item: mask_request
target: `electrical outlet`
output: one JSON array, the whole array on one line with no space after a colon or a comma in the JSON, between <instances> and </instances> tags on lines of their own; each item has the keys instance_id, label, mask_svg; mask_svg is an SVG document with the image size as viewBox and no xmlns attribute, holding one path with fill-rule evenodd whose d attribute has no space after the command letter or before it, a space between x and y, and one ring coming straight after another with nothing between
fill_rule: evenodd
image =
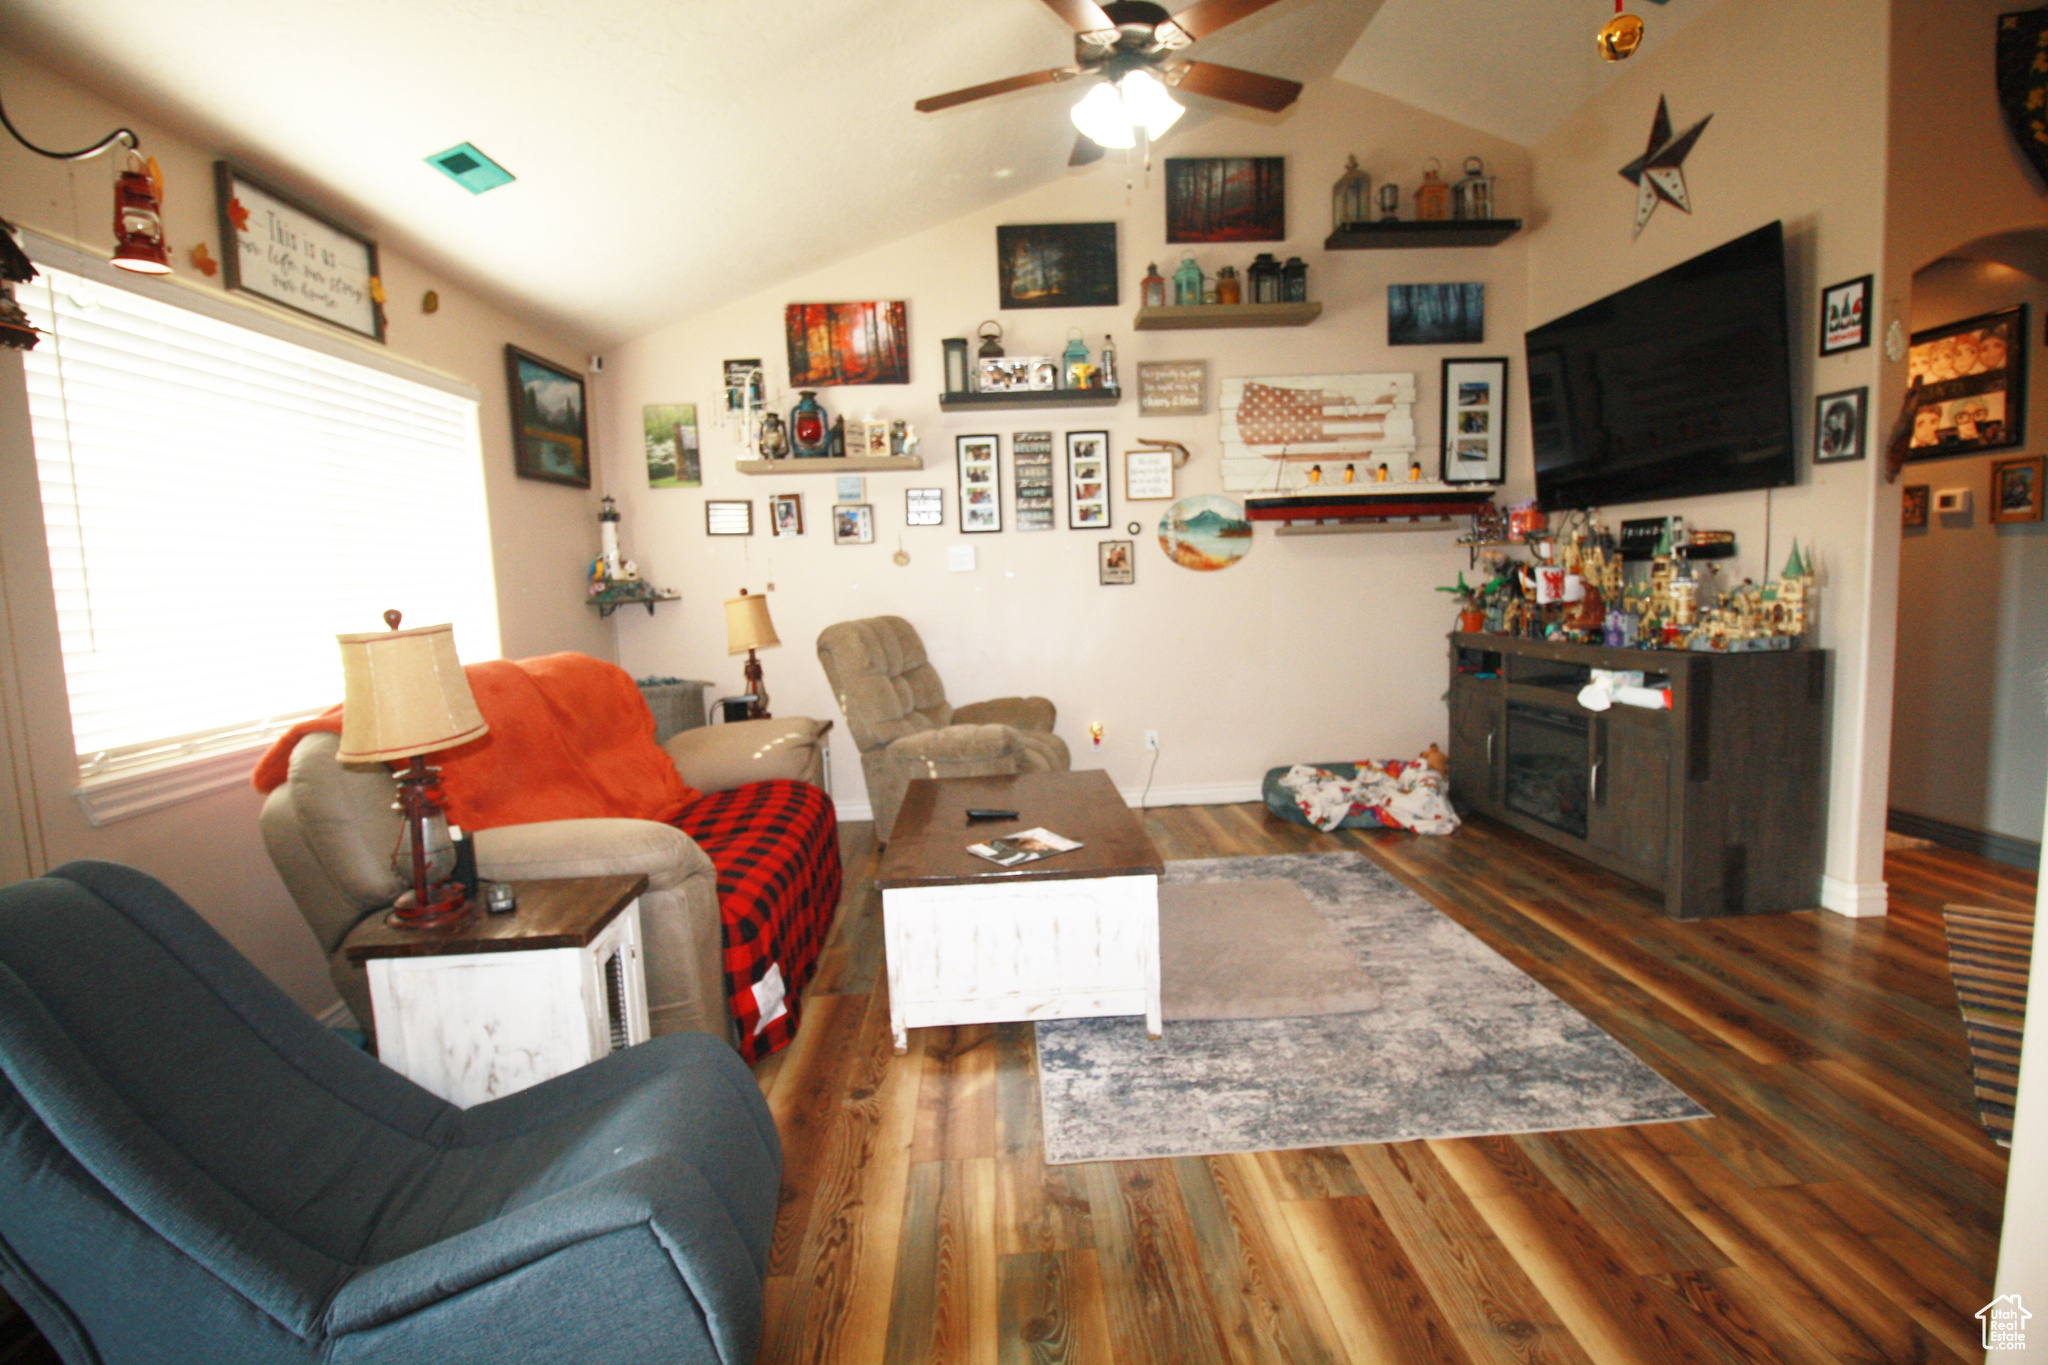
<instances>
[{"instance_id":1,"label":"electrical outlet","mask_svg":"<svg viewBox=\"0 0 2048 1365\"><path fill-rule=\"evenodd\" d=\"M1145 730L1144 735L1144 750L1156 752L1160 749L1159 731L1155 730Z\"/></svg>"}]
</instances>

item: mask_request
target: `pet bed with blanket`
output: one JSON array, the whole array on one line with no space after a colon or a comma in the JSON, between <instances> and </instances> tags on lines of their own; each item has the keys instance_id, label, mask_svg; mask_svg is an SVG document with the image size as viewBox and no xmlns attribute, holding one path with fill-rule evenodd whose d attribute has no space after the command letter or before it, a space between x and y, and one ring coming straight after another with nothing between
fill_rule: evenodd
<instances>
[{"instance_id":1,"label":"pet bed with blanket","mask_svg":"<svg viewBox=\"0 0 2048 1365\"><path fill-rule=\"evenodd\" d=\"M464 666L488 735L434 756L449 822L471 831L538 822L605 817L649 820L677 826L699 844L716 869L718 902L723 925L725 985L742 1055L753 1062L791 1041L800 1021L800 1002L837 903L841 879L834 808L827 793L809 783L775 779L704 794L688 786L654 738L654 719L629 673L581 653L562 653L517 661L491 661ZM258 789L267 792L286 781L292 749L304 734L341 729L340 705L285 732L251 775Z\"/></svg>"},{"instance_id":2,"label":"pet bed with blanket","mask_svg":"<svg viewBox=\"0 0 2048 1365\"><path fill-rule=\"evenodd\" d=\"M1443 773L1424 758L1411 761L1391 760L1383 762L1300 764L1268 771L1261 788L1268 811L1288 822L1329 831L1341 828L1398 828L1426 834L1450 834L1460 823L1448 798L1448 783Z\"/></svg>"}]
</instances>

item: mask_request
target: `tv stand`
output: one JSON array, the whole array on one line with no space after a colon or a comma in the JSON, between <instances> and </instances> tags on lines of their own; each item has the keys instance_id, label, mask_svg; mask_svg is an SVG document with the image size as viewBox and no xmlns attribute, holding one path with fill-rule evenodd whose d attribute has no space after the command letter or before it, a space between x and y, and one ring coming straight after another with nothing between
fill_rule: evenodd
<instances>
[{"instance_id":1,"label":"tv stand","mask_svg":"<svg viewBox=\"0 0 2048 1365\"><path fill-rule=\"evenodd\" d=\"M1818 906L1825 833L1827 651L1808 650L1732 654L1629 650L1460 632L1450 637L1450 788L1457 803L1661 892L1666 915L1681 919L1800 910ZM1670 683L1672 709L1652 710L1618 704L1603 713L1583 709L1575 698L1595 669L1643 671L1647 681Z\"/></svg>"}]
</instances>

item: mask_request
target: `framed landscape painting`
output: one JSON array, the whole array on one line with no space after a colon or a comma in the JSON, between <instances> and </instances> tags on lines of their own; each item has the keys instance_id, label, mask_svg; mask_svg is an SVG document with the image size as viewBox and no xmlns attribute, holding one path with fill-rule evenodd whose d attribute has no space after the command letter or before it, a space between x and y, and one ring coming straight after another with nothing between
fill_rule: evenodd
<instances>
[{"instance_id":1,"label":"framed landscape painting","mask_svg":"<svg viewBox=\"0 0 2048 1365\"><path fill-rule=\"evenodd\" d=\"M589 489L591 485L585 390L581 377L508 343L506 357L517 475Z\"/></svg>"}]
</instances>

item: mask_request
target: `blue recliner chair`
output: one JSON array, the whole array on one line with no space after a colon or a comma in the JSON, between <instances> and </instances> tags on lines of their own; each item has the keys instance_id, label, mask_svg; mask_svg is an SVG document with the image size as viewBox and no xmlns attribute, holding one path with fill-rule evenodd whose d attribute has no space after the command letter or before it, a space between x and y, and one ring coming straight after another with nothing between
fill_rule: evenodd
<instances>
[{"instance_id":1,"label":"blue recliner chair","mask_svg":"<svg viewBox=\"0 0 2048 1365\"><path fill-rule=\"evenodd\" d=\"M728 1046L704 1034L673 1033L518 1094L461 1111L389 1070L312 1021L158 881L113 863L77 862L0 890L0 1282L69 1362L482 1362L682 1362L752 1365L762 1328L762 1291L780 1179L780 1144L754 1079Z\"/></svg>"}]
</instances>

